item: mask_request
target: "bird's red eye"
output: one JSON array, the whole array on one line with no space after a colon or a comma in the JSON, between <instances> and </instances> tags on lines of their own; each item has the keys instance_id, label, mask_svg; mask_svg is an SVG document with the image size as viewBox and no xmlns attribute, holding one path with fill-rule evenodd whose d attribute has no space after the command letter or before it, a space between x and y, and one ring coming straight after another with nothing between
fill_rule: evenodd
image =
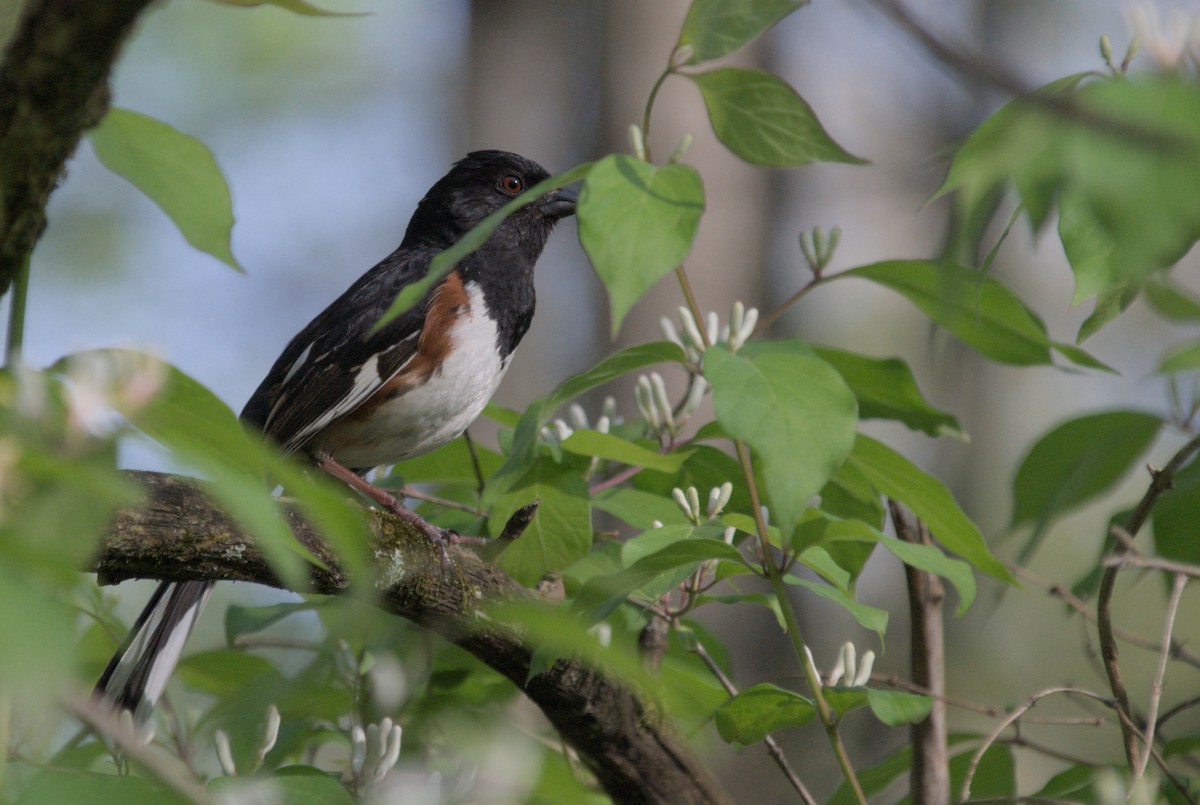
<instances>
[{"instance_id":1,"label":"bird's red eye","mask_svg":"<svg viewBox=\"0 0 1200 805\"><path fill-rule=\"evenodd\" d=\"M525 184L521 177L514 175L506 175L498 182L498 189L505 194L511 196L516 196L524 190Z\"/></svg>"}]
</instances>

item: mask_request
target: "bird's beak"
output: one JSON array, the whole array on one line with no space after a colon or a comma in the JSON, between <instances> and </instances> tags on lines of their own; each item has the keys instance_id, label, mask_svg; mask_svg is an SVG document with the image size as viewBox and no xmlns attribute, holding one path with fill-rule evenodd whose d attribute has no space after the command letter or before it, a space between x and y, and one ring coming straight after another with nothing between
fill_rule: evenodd
<instances>
[{"instance_id":1,"label":"bird's beak","mask_svg":"<svg viewBox=\"0 0 1200 805\"><path fill-rule=\"evenodd\" d=\"M575 214L578 197L577 191L566 188L558 188L549 193L539 202L538 207L544 216L557 220Z\"/></svg>"}]
</instances>

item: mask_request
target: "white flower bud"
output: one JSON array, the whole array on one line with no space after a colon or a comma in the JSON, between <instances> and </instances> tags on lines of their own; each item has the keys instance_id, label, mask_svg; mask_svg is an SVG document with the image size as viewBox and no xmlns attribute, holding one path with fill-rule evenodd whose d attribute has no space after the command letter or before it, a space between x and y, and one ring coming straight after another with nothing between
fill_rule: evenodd
<instances>
[{"instance_id":1,"label":"white flower bud","mask_svg":"<svg viewBox=\"0 0 1200 805\"><path fill-rule=\"evenodd\" d=\"M577 403L571 403L568 409L568 415L575 429L589 429L589 423L587 415L582 406Z\"/></svg>"},{"instance_id":2,"label":"white flower bud","mask_svg":"<svg viewBox=\"0 0 1200 805\"><path fill-rule=\"evenodd\" d=\"M357 775L362 771L366 755L366 735L363 729L360 725L354 725L351 730L351 769L353 774Z\"/></svg>"},{"instance_id":3,"label":"white flower bud","mask_svg":"<svg viewBox=\"0 0 1200 805\"><path fill-rule=\"evenodd\" d=\"M223 730L219 729L215 731L214 739L218 761L222 769L227 776L235 776L237 772L232 756L229 738L228 734Z\"/></svg>"},{"instance_id":4,"label":"white flower bud","mask_svg":"<svg viewBox=\"0 0 1200 805\"><path fill-rule=\"evenodd\" d=\"M875 658L874 651L867 650L862 657L860 666L853 682L853 686L862 686L869 682Z\"/></svg>"},{"instance_id":5,"label":"white flower bud","mask_svg":"<svg viewBox=\"0 0 1200 805\"><path fill-rule=\"evenodd\" d=\"M661 375L653 371L650 376L650 381L654 395L654 401L663 423L671 433L675 433L675 424L672 418L672 406L666 390L665 383Z\"/></svg>"},{"instance_id":6,"label":"white flower bud","mask_svg":"<svg viewBox=\"0 0 1200 805\"><path fill-rule=\"evenodd\" d=\"M700 333L697 323L689 310L685 307L680 307L679 310L680 319L687 337L691 342L692 346L699 350L704 349L704 340Z\"/></svg>"},{"instance_id":7,"label":"white flower bud","mask_svg":"<svg viewBox=\"0 0 1200 805\"><path fill-rule=\"evenodd\" d=\"M710 491L707 508L707 517L711 520L720 514L731 498L733 486L731 482L725 482L719 487L715 487Z\"/></svg>"}]
</instances>

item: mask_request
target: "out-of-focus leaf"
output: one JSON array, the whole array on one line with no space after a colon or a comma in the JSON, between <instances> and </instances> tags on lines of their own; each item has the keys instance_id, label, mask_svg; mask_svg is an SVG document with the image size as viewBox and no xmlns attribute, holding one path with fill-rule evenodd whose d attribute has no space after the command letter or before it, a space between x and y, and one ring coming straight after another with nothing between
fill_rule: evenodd
<instances>
[{"instance_id":1,"label":"out-of-focus leaf","mask_svg":"<svg viewBox=\"0 0 1200 805\"><path fill-rule=\"evenodd\" d=\"M217 649L188 655L176 666L176 673L181 681L190 687L219 697L227 695L247 685L255 678L264 674L278 674L271 662L258 655L230 649Z\"/></svg>"},{"instance_id":2,"label":"out-of-focus leaf","mask_svg":"<svg viewBox=\"0 0 1200 805\"><path fill-rule=\"evenodd\" d=\"M955 417L932 406L923 397L907 364L899 359L878 359L832 348L814 347L814 352L837 370L858 399L859 415L861 419L880 418L898 420L910 428L935 436L949 435L963 440L967 438Z\"/></svg>"},{"instance_id":3,"label":"out-of-focus leaf","mask_svg":"<svg viewBox=\"0 0 1200 805\"><path fill-rule=\"evenodd\" d=\"M46 805L50 803L87 803L91 805L127 805L131 803L154 803L164 805L185 805L194 801L172 790L155 784L146 778L130 775L99 774L76 771L65 772L47 768L36 773L15 805Z\"/></svg>"},{"instance_id":4,"label":"out-of-focus leaf","mask_svg":"<svg viewBox=\"0 0 1200 805\"><path fill-rule=\"evenodd\" d=\"M1081 85L1082 75L1068 77L1039 91L1041 103L1021 98L1007 105L977 129L957 153L941 192L954 189L974 200L1009 182L1015 185L1035 227L1044 222L1057 200L1068 223L1059 233L1076 274L1076 302L1119 285L1138 286L1155 271L1173 265L1200 237L1200 87L1175 75L1149 74L1127 79L1097 80ZM1064 113L1063 103L1075 107Z\"/></svg>"},{"instance_id":5,"label":"out-of-focus leaf","mask_svg":"<svg viewBox=\"0 0 1200 805\"><path fill-rule=\"evenodd\" d=\"M1200 521L1200 461L1194 460L1176 475L1171 488L1161 496L1151 511L1151 522L1156 553L1164 557L1185 562L1200 563L1200 541L1197 537L1197 525Z\"/></svg>"},{"instance_id":6,"label":"out-of-focus leaf","mask_svg":"<svg viewBox=\"0 0 1200 805\"><path fill-rule=\"evenodd\" d=\"M660 472L673 473L679 470L690 454L686 451L669 453L660 453L611 434L588 429L575 430L563 443L562 447L565 451L584 456L594 457Z\"/></svg>"},{"instance_id":7,"label":"out-of-focus leaf","mask_svg":"<svg viewBox=\"0 0 1200 805\"><path fill-rule=\"evenodd\" d=\"M996 280L974 269L946 262L917 260L902 260L875 263L836 274L836 278L856 277L870 280L901 293L935 322L987 357L1002 363L1017 365L1038 365L1051 363L1051 350L1057 351L1072 362L1094 368L1108 368L1077 348L1051 341L1041 320L1011 291Z\"/></svg>"},{"instance_id":8,"label":"out-of-focus leaf","mask_svg":"<svg viewBox=\"0 0 1200 805\"><path fill-rule=\"evenodd\" d=\"M219 259L235 269L241 270L230 249L230 237L234 220L228 186L210 150L198 140L162 122L138 113L113 107L89 136L96 155L106 167L129 181L150 198L169 216L192 246Z\"/></svg>"},{"instance_id":9,"label":"out-of-focus leaf","mask_svg":"<svg viewBox=\"0 0 1200 805\"><path fill-rule=\"evenodd\" d=\"M353 12L331 11L320 8L302 0L212 0L210 1L237 7L255 7L270 5L304 16L323 17L343 17L366 16L369 12Z\"/></svg>"},{"instance_id":10,"label":"out-of-focus leaf","mask_svg":"<svg viewBox=\"0 0 1200 805\"><path fill-rule=\"evenodd\" d=\"M812 702L799 694L768 684L757 684L739 693L716 710L713 718L719 734L728 743L750 745L762 740L765 736L785 728L803 726L813 719L816 711Z\"/></svg>"},{"instance_id":11,"label":"out-of-focus leaf","mask_svg":"<svg viewBox=\"0 0 1200 805\"><path fill-rule=\"evenodd\" d=\"M266 777L218 777L209 782L208 790L219 797L220 801L240 801L250 796L261 796L260 791L266 786L274 797L269 801L287 805L354 805L355 800L336 777L318 768L310 766L287 766Z\"/></svg>"},{"instance_id":12,"label":"out-of-focus leaf","mask_svg":"<svg viewBox=\"0 0 1200 805\"><path fill-rule=\"evenodd\" d=\"M492 476L484 496L485 508L499 495L507 491L516 480L532 466L537 450L537 440L541 429L549 420L559 406L582 393L628 373L656 363L682 362L685 356L682 349L671 341L639 344L621 351L565 381L549 395L531 403L520 419L513 437L511 450L502 467Z\"/></svg>"},{"instance_id":13,"label":"out-of-focus leaf","mask_svg":"<svg viewBox=\"0 0 1200 805\"><path fill-rule=\"evenodd\" d=\"M907 723L918 723L927 717L931 709L932 701L930 697L901 691L893 691L871 688L867 688L867 694L869 706L876 717L888 726L897 727Z\"/></svg>"},{"instance_id":14,"label":"out-of-focus leaf","mask_svg":"<svg viewBox=\"0 0 1200 805\"><path fill-rule=\"evenodd\" d=\"M1161 315L1170 321L1187 322L1200 320L1200 299L1188 290L1172 282L1164 276L1155 276L1146 283L1144 290L1146 301Z\"/></svg>"},{"instance_id":15,"label":"out-of-focus leaf","mask_svg":"<svg viewBox=\"0 0 1200 805\"><path fill-rule=\"evenodd\" d=\"M579 239L609 293L612 333L617 333L624 317L641 296L664 275L680 264L689 253L705 203L703 184L698 173L689 166L677 163L658 167L627 155L613 154L594 164L581 189L577 212Z\"/></svg>"},{"instance_id":16,"label":"out-of-focus leaf","mask_svg":"<svg viewBox=\"0 0 1200 805\"><path fill-rule=\"evenodd\" d=\"M298 612L309 611L325 605L324 602L315 601L285 602L260 606L245 606L231 605L225 610L224 627L226 642L232 647L239 636L253 634L263 630L286 617Z\"/></svg>"},{"instance_id":17,"label":"out-of-focus leaf","mask_svg":"<svg viewBox=\"0 0 1200 805\"><path fill-rule=\"evenodd\" d=\"M870 437L860 434L848 460L864 473L882 494L901 501L929 526L936 540L981 571L1003 582L1015 583L1011 573L989 550L978 528L966 516L943 484L920 469L898 453Z\"/></svg>"},{"instance_id":18,"label":"out-of-focus leaf","mask_svg":"<svg viewBox=\"0 0 1200 805\"><path fill-rule=\"evenodd\" d=\"M510 516L518 509L536 499L541 501L534 520L519 538L505 549L500 558L500 566L521 583L531 586L548 572L562 569L586 554L592 539L590 508L587 486L577 471L562 467L547 459L538 461L508 493L495 502L489 520L489 533L499 535Z\"/></svg>"},{"instance_id":19,"label":"out-of-focus leaf","mask_svg":"<svg viewBox=\"0 0 1200 805\"><path fill-rule=\"evenodd\" d=\"M677 47L692 49L687 64L697 64L722 57L737 50L756 38L784 17L806 4L808 0L693 0L684 22Z\"/></svg>"},{"instance_id":20,"label":"out-of-focus leaf","mask_svg":"<svg viewBox=\"0 0 1200 805\"><path fill-rule=\"evenodd\" d=\"M984 753L975 769L970 790L970 799L1010 799L1016 796L1016 784L1015 765L1011 749L1008 745L993 743ZM971 763L975 749L970 749L952 757L950 761L951 791L961 791L966 772Z\"/></svg>"},{"instance_id":21,"label":"out-of-focus leaf","mask_svg":"<svg viewBox=\"0 0 1200 805\"><path fill-rule=\"evenodd\" d=\"M715 135L728 149L748 163L780 167L800 166L816 162L839 162L863 165L866 161L847 152L830 137L820 123L811 107L783 80L768 72L735 68L720 68L686 75L700 88Z\"/></svg>"},{"instance_id":22,"label":"out-of-focus leaf","mask_svg":"<svg viewBox=\"0 0 1200 805\"><path fill-rule=\"evenodd\" d=\"M1160 374L1173 374L1193 371L1200 368L1200 341L1189 341L1171 348L1164 354L1156 371Z\"/></svg>"},{"instance_id":23,"label":"out-of-focus leaf","mask_svg":"<svg viewBox=\"0 0 1200 805\"><path fill-rule=\"evenodd\" d=\"M1137 298L1138 290L1136 286L1124 284L1105 289L1098 294L1093 312L1081 325L1076 340L1080 344L1126 310L1131 303Z\"/></svg>"},{"instance_id":24,"label":"out-of-focus leaf","mask_svg":"<svg viewBox=\"0 0 1200 805\"><path fill-rule=\"evenodd\" d=\"M1020 561L1024 561L1036 547L1051 522L1058 516L1107 491L1123 477L1155 440L1163 423L1156 415L1132 411L1113 411L1079 417L1057 426L1038 440L1021 463L1013 483L1014 505L1011 528L1034 524L1034 532L1022 550Z\"/></svg>"},{"instance_id":25,"label":"out-of-focus leaf","mask_svg":"<svg viewBox=\"0 0 1200 805\"><path fill-rule=\"evenodd\" d=\"M1096 777L1103 773L1103 767L1088 765L1075 765L1057 774L1045 783L1035 796L1051 800L1067 800L1091 805L1096 802L1095 793L1092 789Z\"/></svg>"},{"instance_id":26,"label":"out-of-focus leaf","mask_svg":"<svg viewBox=\"0 0 1200 805\"><path fill-rule=\"evenodd\" d=\"M760 458L773 522L785 534L791 533L810 499L833 476L853 446L858 407L853 394L836 371L799 342L775 342L760 349L758 344L748 344L736 356L720 345L707 349L704 358L705 376L713 386L712 397L716 417L731 436L745 441Z\"/></svg>"}]
</instances>

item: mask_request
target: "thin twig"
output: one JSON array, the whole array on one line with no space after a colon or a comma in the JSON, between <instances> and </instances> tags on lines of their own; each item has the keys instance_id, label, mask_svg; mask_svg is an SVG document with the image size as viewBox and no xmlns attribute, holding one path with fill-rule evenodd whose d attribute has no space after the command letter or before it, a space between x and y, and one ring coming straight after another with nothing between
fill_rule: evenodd
<instances>
[{"instance_id":1,"label":"thin twig","mask_svg":"<svg viewBox=\"0 0 1200 805\"><path fill-rule=\"evenodd\" d=\"M948 696L937 696L926 687L890 674L872 673L871 681L879 684L938 699L950 706L978 713L991 718L1007 717L1008 711L1001 708L953 698ZM1105 719L1100 716L1076 717L1030 717L1022 718L1022 723L1029 724L1063 726L1090 726L1099 727L1104 725Z\"/></svg>"},{"instance_id":2,"label":"thin twig","mask_svg":"<svg viewBox=\"0 0 1200 805\"><path fill-rule=\"evenodd\" d=\"M1084 600L1074 595L1062 585L1044 578L1025 567L1012 563L1006 563L1009 570L1023 581L1034 585L1053 597L1059 599L1089 622L1096 623L1097 617ZM1147 650L1156 651L1160 648L1158 643L1126 629L1114 627L1114 635L1123 641ZM1171 657L1196 668L1200 668L1200 656L1188 650L1180 640L1173 638L1171 645Z\"/></svg>"},{"instance_id":3,"label":"thin twig","mask_svg":"<svg viewBox=\"0 0 1200 805\"><path fill-rule=\"evenodd\" d=\"M1102 560L1102 565L1106 567L1151 569L1169 572L1175 575L1196 578L1200 578L1200 565L1176 561L1159 557L1155 557L1127 554L1113 554Z\"/></svg>"},{"instance_id":4,"label":"thin twig","mask_svg":"<svg viewBox=\"0 0 1200 805\"><path fill-rule=\"evenodd\" d=\"M1112 601L1119 567L1109 566L1103 571L1097 598L1097 624L1102 660L1119 712L1123 715L1121 722L1124 749L1129 769L1139 767L1137 741L1133 730L1129 699L1119 667L1117 646L1112 621ZM1184 445L1161 470L1151 470L1151 482L1137 507L1124 525L1124 531L1131 537L1136 537L1159 498L1173 486L1174 477L1192 458L1200 448L1200 436L1195 436ZM1116 554L1129 553L1125 543L1120 543L1115 550Z\"/></svg>"},{"instance_id":5,"label":"thin twig","mask_svg":"<svg viewBox=\"0 0 1200 805\"><path fill-rule=\"evenodd\" d=\"M789 764L780 746L773 736L767 734L763 740L768 752L779 767L788 781L807 805L816 805L817 801L804 785L802 781ZM702 661L731 697L738 695L738 689L697 639L691 649Z\"/></svg>"},{"instance_id":6,"label":"thin twig","mask_svg":"<svg viewBox=\"0 0 1200 805\"><path fill-rule=\"evenodd\" d=\"M1135 775L1136 780L1144 776L1147 766L1157 727L1157 718L1163 690L1167 663L1169 658L1172 633L1181 598L1189 577L1178 573L1174 578L1172 590L1164 620L1162 648L1152 684L1145 730L1145 748Z\"/></svg>"},{"instance_id":7,"label":"thin twig","mask_svg":"<svg viewBox=\"0 0 1200 805\"><path fill-rule=\"evenodd\" d=\"M1104 764L1089 759L1077 757L1061 751L1053 747L1044 746L1020 735L1016 735L1009 739L1002 738L997 740L997 744L1006 745L1029 750L1045 756L1074 766L1098 767ZM1021 724L1028 724L1035 723L1035 719L1022 717ZM1103 719L1093 720L1092 725L1099 726L1103 724Z\"/></svg>"},{"instance_id":8,"label":"thin twig","mask_svg":"<svg viewBox=\"0 0 1200 805\"><path fill-rule=\"evenodd\" d=\"M1088 690L1074 687L1061 686L1044 689L1034 694L1023 704L1016 708L993 729L972 755L959 792L958 802L963 803L969 801L971 784L975 773L983 756L1006 729L1021 718L1023 714L1033 707L1042 699L1055 694L1074 694L1093 699L1112 707L1112 700Z\"/></svg>"}]
</instances>

